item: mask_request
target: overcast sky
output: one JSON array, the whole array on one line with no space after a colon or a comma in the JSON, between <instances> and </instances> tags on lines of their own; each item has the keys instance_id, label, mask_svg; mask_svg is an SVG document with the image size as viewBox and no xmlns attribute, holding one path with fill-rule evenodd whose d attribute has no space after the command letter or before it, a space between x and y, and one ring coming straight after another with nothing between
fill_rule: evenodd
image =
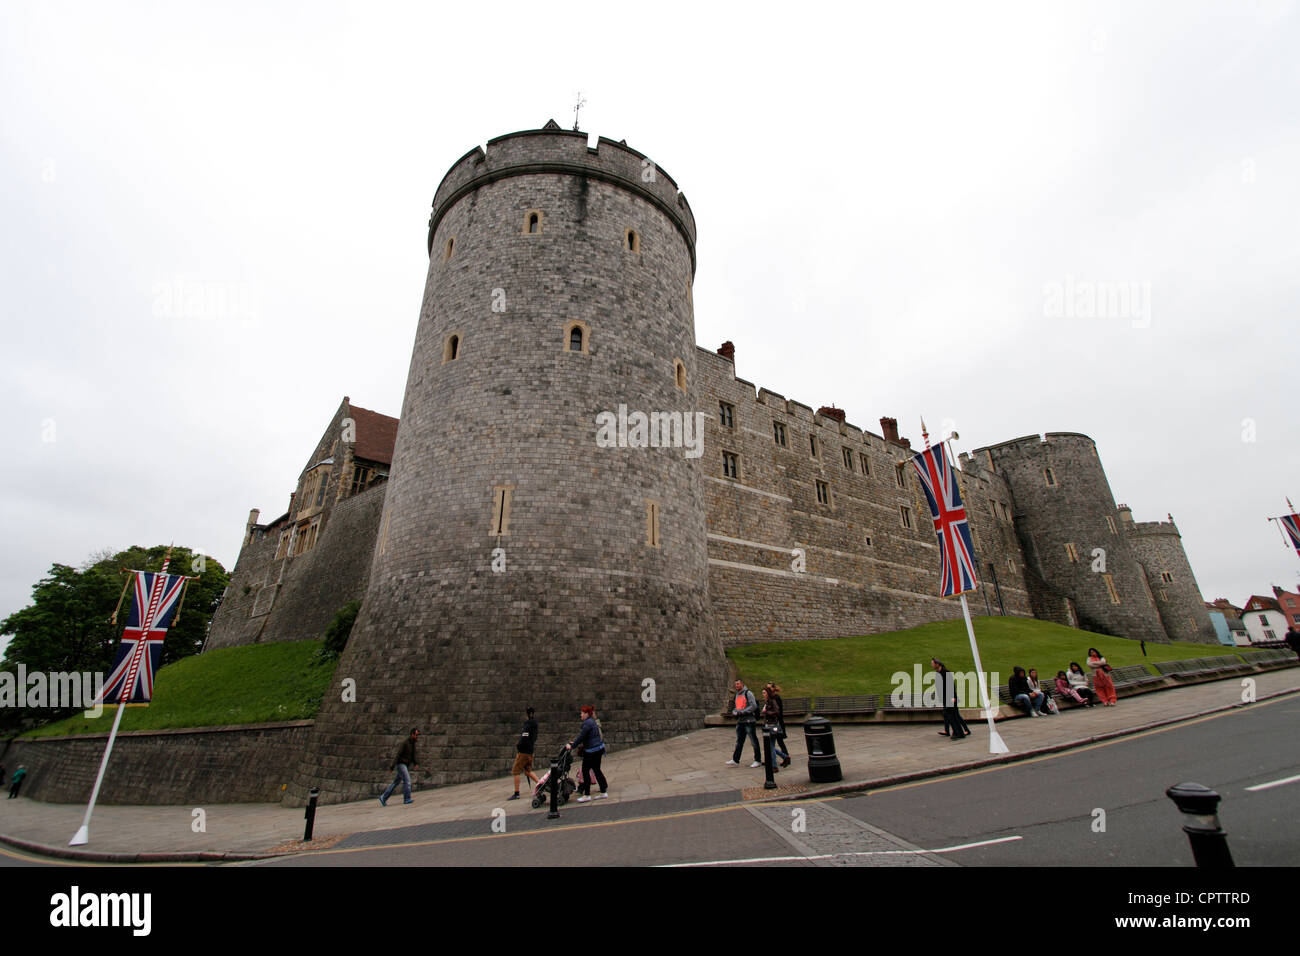
<instances>
[{"instance_id":1,"label":"overcast sky","mask_svg":"<svg viewBox=\"0 0 1300 956\"><path fill-rule=\"evenodd\" d=\"M695 331L702 347L735 341L737 375L814 407L833 403L873 433L887 414L917 441L919 416L960 430L959 451L1048 430L1092 435L1116 496L1141 522L1173 513L1204 597L1234 601L1300 579L1300 562L1267 520L1300 495L1294 332L1300 308L1300 20L1294 2L1056 4L735 5L471 5L297 3L13 3L0 6L0 399L7 411L10 464L0 471L0 617L21 607L52 562L79 564L96 551L171 542L202 549L233 568L249 508L276 517L343 394L363 407L398 416L427 267L425 240L430 198L447 167L477 143L554 118L567 129L582 91L581 128L643 150L685 190L699 225ZM1089 293L1127 293L1128 315L1117 308L1089 310Z\"/></svg>"}]
</instances>

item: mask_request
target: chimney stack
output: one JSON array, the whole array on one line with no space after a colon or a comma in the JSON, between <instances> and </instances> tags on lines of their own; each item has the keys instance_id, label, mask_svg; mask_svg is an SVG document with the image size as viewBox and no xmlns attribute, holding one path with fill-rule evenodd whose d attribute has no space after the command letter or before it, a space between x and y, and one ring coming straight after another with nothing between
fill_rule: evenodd
<instances>
[{"instance_id":1,"label":"chimney stack","mask_svg":"<svg viewBox=\"0 0 1300 956\"><path fill-rule=\"evenodd\" d=\"M887 440L897 443L899 442L898 424L896 418L882 417L880 423L883 437Z\"/></svg>"},{"instance_id":2,"label":"chimney stack","mask_svg":"<svg viewBox=\"0 0 1300 956\"><path fill-rule=\"evenodd\" d=\"M824 406L819 408L817 414L831 419L843 424L845 421L845 414L844 410L838 409L833 406Z\"/></svg>"},{"instance_id":3,"label":"chimney stack","mask_svg":"<svg viewBox=\"0 0 1300 956\"><path fill-rule=\"evenodd\" d=\"M723 343L721 347L717 349L717 353L728 360L734 363L735 349L733 342L729 340Z\"/></svg>"}]
</instances>

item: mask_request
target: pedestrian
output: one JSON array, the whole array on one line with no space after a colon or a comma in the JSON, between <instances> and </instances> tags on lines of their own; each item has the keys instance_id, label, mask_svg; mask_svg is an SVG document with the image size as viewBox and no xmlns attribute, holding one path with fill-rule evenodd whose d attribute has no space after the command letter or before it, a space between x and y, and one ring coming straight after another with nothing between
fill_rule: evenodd
<instances>
[{"instance_id":1,"label":"pedestrian","mask_svg":"<svg viewBox=\"0 0 1300 956\"><path fill-rule=\"evenodd\" d=\"M1295 624L1291 624L1285 637L1285 641L1292 651L1300 658L1300 631Z\"/></svg>"},{"instance_id":2,"label":"pedestrian","mask_svg":"<svg viewBox=\"0 0 1300 956\"><path fill-rule=\"evenodd\" d=\"M607 798L608 785L600 767L606 749L599 725L595 717L595 711L593 705L583 705L580 710L582 722L579 734L572 742L565 746L569 749L580 749L582 754L582 766L578 790L579 796L577 802L582 803L591 800L590 787L591 773L601 789L596 798Z\"/></svg>"},{"instance_id":3,"label":"pedestrian","mask_svg":"<svg viewBox=\"0 0 1300 956\"><path fill-rule=\"evenodd\" d=\"M1098 649L1090 647L1086 664L1093 672L1093 685L1097 696L1102 702L1104 706L1114 706L1117 702L1117 696L1113 681L1109 675L1112 668Z\"/></svg>"},{"instance_id":4,"label":"pedestrian","mask_svg":"<svg viewBox=\"0 0 1300 956\"><path fill-rule=\"evenodd\" d=\"M538 723L534 716L534 708L528 707L526 711L526 720L516 746L516 753L512 771L514 787L514 793L508 800L520 799L520 775L524 774L535 787L540 782L532 770L538 730Z\"/></svg>"},{"instance_id":5,"label":"pedestrian","mask_svg":"<svg viewBox=\"0 0 1300 956\"><path fill-rule=\"evenodd\" d=\"M957 706L957 699L955 679L943 663L935 658L931 659L932 668L937 672L942 701L944 728L940 735L949 736L953 742L962 740L971 733Z\"/></svg>"},{"instance_id":6,"label":"pedestrian","mask_svg":"<svg viewBox=\"0 0 1300 956\"><path fill-rule=\"evenodd\" d=\"M789 762L788 752L783 749L781 745L784 736L783 713L783 703L780 699L775 684L770 682L763 687L764 703L762 711L764 727L773 729L768 733L772 740L771 747L771 756L774 761L779 757L782 761L780 766L788 766ZM772 769L774 773L778 771L775 762Z\"/></svg>"},{"instance_id":7,"label":"pedestrian","mask_svg":"<svg viewBox=\"0 0 1300 956\"><path fill-rule=\"evenodd\" d=\"M746 734L752 744L755 759L750 768L757 768L763 765L756 732L756 717L758 710L758 704L753 694L741 680L737 679L734 683L735 695L729 715L737 718L737 739L732 759L727 762L726 766L738 766L743 749Z\"/></svg>"},{"instance_id":8,"label":"pedestrian","mask_svg":"<svg viewBox=\"0 0 1300 956\"><path fill-rule=\"evenodd\" d=\"M23 780L27 773L25 766L21 766L13 772L12 782L9 794L10 799L16 798L19 794Z\"/></svg>"},{"instance_id":9,"label":"pedestrian","mask_svg":"<svg viewBox=\"0 0 1300 956\"><path fill-rule=\"evenodd\" d=\"M416 752L416 745L421 732L416 728L412 728L409 737L402 744L393 763L393 768L396 772L395 779L384 792L378 800L385 807L389 798L400 782L403 788L403 804L410 804L414 802L411 794L410 769L419 770Z\"/></svg>"}]
</instances>

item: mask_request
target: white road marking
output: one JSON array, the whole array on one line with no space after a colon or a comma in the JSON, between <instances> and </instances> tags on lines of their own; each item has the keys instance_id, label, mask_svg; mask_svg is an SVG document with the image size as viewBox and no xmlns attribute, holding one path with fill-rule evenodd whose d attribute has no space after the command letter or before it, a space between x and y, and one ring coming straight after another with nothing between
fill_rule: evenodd
<instances>
[{"instance_id":1,"label":"white road marking","mask_svg":"<svg viewBox=\"0 0 1300 956\"><path fill-rule=\"evenodd\" d=\"M1260 791L1297 782L1300 782L1300 775L1297 775L1250 787L1244 788L1249 792Z\"/></svg>"},{"instance_id":2,"label":"white road marking","mask_svg":"<svg viewBox=\"0 0 1300 956\"><path fill-rule=\"evenodd\" d=\"M810 856L786 856L722 860L660 865L660 868L683 868L779 862L794 862L853 857L895 855L950 853L968 849L1021 840L1021 835L934 849L870 851L825 854Z\"/></svg>"}]
</instances>

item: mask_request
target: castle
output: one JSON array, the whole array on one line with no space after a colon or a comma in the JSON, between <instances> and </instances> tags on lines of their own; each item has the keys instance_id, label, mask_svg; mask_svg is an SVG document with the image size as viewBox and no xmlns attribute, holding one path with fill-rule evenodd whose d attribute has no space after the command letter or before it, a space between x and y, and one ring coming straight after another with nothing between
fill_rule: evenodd
<instances>
[{"instance_id":1,"label":"castle","mask_svg":"<svg viewBox=\"0 0 1300 956\"><path fill-rule=\"evenodd\" d=\"M754 641L808 639L878 632L961 615L958 602L937 598L938 560L933 529L895 420L882 417L879 435L851 425L842 410L802 404L737 377L732 343L716 351L696 347L692 298L696 227L689 205L668 174L625 144L561 129L555 123L500 137L458 159L436 189L428 236L429 267L400 421L353 405L345 397L302 472L285 514L264 525L252 511L229 590L213 620L207 648L318 636L344 602L364 599L335 681L354 681L354 699L334 688L326 695L288 799L299 802L317 784L325 801L369 797L381 782L393 742L418 725L435 783L497 775L526 704L551 728L568 727L581 703L594 703L616 745L646 742L698 727L725 693L725 646ZM1113 497L1093 441L1080 434L1049 432L961 454L959 478L981 574L974 612L1038 617L1136 639L1216 641L1174 521L1138 523ZM618 441L598 441L600 422L618 421Z\"/></svg>"}]
</instances>

